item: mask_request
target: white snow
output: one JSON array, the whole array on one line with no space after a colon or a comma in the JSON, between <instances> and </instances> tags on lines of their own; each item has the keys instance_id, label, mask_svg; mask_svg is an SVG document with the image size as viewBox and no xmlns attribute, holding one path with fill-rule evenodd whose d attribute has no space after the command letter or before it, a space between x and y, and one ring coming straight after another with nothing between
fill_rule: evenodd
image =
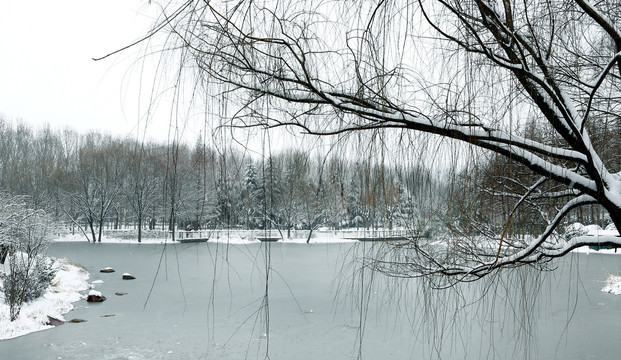
<instances>
[{"instance_id":1,"label":"white snow","mask_svg":"<svg viewBox=\"0 0 621 360\"><path fill-rule=\"evenodd\" d=\"M601 230L603 230L599 225L595 225L591 224L593 225L588 225L583 228L587 231L587 234L585 235L595 236L600 235L604 235L605 233Z\"/></svg>"},{"instance_id":2,"label":"white snow","mask_svg":"<svg viewBox=\"0 0 621 360\"><path fill-rule=\"evenodd\" d=\"M90 290L88 294L90 296L97 296L101 297L102 295L102 293L98 291L94 290Z\"/></svg>"},{"instance_id":3,"label":"white snow","mask_svg":"<svg viewBox=\"0 0 621 360\"><path fill-rule=\"evenodd\" d=\"M81 267L71 264L65 259L56 259L53 266L58 270L50 288L39 298L23 305L19 317L11 323L9 315L9 307L4 302L4 294L0 292L0 340L13 338L36 331L52 328L53 326L45 325L48 321L47 315L63 321L64 319L63 315L73 309L72 303L83 299L79 292L88 288L87 280L89 276L88 272Z\"/></svg>"},{"instance_id":4,"label":"white snow","mask_svg":"<svg viewBox=\"0 0 621 360\"><path fill-rule=\"evenodd\" d=\"M574 237L572 241L580 241L582 237L596 238L600 242L614 242L619 240L619 233L614 225L612 224L603 229L597 225L585 225L578 223L574 223L568 227L565 233L566 235ZM612 254L621 254L621 252L617 249L603 249L596 250L588 246L582 246L573 250L573 252L585 253ZM593 239L586 239L589 240Z\"/></svg>"},{"instance_id":5,"label":"white snow","mask_svg":"<svg viewBox=\"0 0 621 360\"><path fill-rule=\"evenodd\" d=\"M96 280L91 283L93 285L103 284L105 282L102 280Z\"/></svg>"},{"instance_id":6,"label":"white snow","mask_svg":"<svg viewBox=\"0 0 621 360\"><path fill-rule=\"evenodd\" d=\"M208 243L221 243L238 245L261 244L257 237L276 237L280 238L281 234L276 231L269 233L259 230L254 231L242 230L217 230L192 233L190 238L182 237L177 238L177 240L192 240L193 237L208 238ZM336 243L351 242L353 237L364 237L366 233L362 230L358 231L337 231L331 230L319 229L314 231L309 243ZM302 244L306 244L308 231L292 232L292 237L287 239L287 233L283 231L283 238L279 242ZM143 238L141 244L155 244L182 245L195 245L195 243L189 243L176 241L174 242L170 238ZM129 240L126 238L122 239L103 235L101 243L112 244L139 244L135 238ZM72 235L64 235L54 240L56 242L86 242L85 236L78 234ZM380 230L379 234L383 234Z\"/></svg>"},{"instance_id":7,"label":"white snow","mask_svg":"<svg viewBox=\"0 0 621 360\"><path fill-rule=\"evenodd\" d=\"M567 234L576 234L574 233L585 234L587 231L584 225L580 223L576 222L568 226L565 232Z\"/></svg>"},{"instance_id":8,"label":"white snow","mask_svg":"<svg viewBox=\"0 0 621 360\"><path fill-rule=\"evenodd\" d=\"M606 283L607 285L600 291L610 293L616 295L621 295L621 276L609 275L608 280L607 278Z\"/></svg>"}]
</instances>

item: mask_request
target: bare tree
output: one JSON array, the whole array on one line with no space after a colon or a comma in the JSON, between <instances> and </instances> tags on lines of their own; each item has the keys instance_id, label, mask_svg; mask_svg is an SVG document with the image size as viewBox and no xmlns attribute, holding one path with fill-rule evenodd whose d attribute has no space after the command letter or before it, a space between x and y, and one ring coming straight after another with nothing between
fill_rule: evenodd
<instances>
[{"instance_id":1,"label":"bare tree","mask_svg":"<svg viewBox=\"0 0 621 360\"><path fill-rule=\"evenodd\" d=\"M283 181L281 215L283 222L283 226L287 231L287 238L291 238L291 229L296 227L302 221L303 213L303 199L302 195L304 186L303 184L306 180L308 169L308 156L300 151L296 151L288 150L282 154L283 171L282 175Z\"/></svg>"},{"instance_id":2,"label":"bare tree","mask_svg":"<svg viewBox=\"0 0 621 360\"><path fill-rule=\"evenodd\" d=\"M325 158L319 158L315 161L307 159L308 164L302 168L302 175L299 182L298 192L305 200L301 207L301 222L307 227L309 232L305 243L309 243L313 233L323 222L325 214L325 208L321 201L324 179L324 172Z\"/></svg>"},{"instance_id":3,"label":"bare tree","mask_svg":"<svg viewBox=\"0 0 621 360\"><path fill-rule=\"evenodd\" d=\"M215 154L205 143L200 135L195 144L191 157L191 168L189 172L189 178L191 179L189 199L190 212L190 219L193 230L202 230L205 224L213 222L217 217L217 210L215 190L215 178L213 170L215 166Z\"/></svg>"},{"instance_id":4,"label":"bare tree","mask_svg":"<svg viewBox=\"0 0 621 360\"><path fill-rule=\"evenodd\" d=\"M231 120L231 126L298 127L308 134L325 135L376 129L398 133L414 131L433 134L484 149L521 164L539 177L523 189L513 206L512 214L531 196L555 197L563 202L556 212L541 217L547 226L539 236L520 241L500 236L492 246L472 242L455 244L441 254L415 245L417 251L387 261L385 271L400 276L440 274L473 280L503 267L543 263L593 241L586 238L565 239L554 231L572 209L596 203L606 211L615 225L621 229L621 180L591 140L595 120L603 114L618 119L618 108L609 104L620 96L621 34L618 25L621 13L618 3L601 3L596 6L586 0L537 2L420 0L405 3L392 1L368 2L279 1L255 2L185 2L181 5L164 7L163 21L152 31L168 30L173 34L167 48L180 50L181 62L197 76L207 92L225 87L231 107L238 106ZM551 132L550 140L541 140L515 134L515 126L531 118ZM553 194L541 186L551 182L557 185ZM609 244L621 247L621 239L608 239Z\"/></svg>"},{"instance_id":5,"label":"bare tree","mask_svg":"<svg viewBox=\"0 0 621 360\"><path fill-rule=\"evenodd\" d=\"M126 178L126 183L123 189L128 202L133 210L137 221L138 231L138 242L142 242L142 233L143 223L149 212L153 212L153 208L157 199L157 194L160 187L160 178L157 173L157 169L149 163L149 152L142 145L131 154L127 156L126 161L128 168L128 175Z\"/></svg>"},{"instance_id":6,"label":"bare tree","mask_svg":"<svg viewBox=\"0 0 621 360\"><path fill-rule=\"evenodd\" d=\"M85 137L85 142L77 151L77 162L72 172L66 178L64 194L67 206L64 211L74 224L78 226L89 242L101 242L104 223L109 212L116 201L121 189L120 184L121 171L120 170L121 162L118 145L108 139L102 139L98 134L90 134ZM91 238L87 234L90 228ZM82 228L82 221L86 224Z\"/></svg>"}]
</instances>

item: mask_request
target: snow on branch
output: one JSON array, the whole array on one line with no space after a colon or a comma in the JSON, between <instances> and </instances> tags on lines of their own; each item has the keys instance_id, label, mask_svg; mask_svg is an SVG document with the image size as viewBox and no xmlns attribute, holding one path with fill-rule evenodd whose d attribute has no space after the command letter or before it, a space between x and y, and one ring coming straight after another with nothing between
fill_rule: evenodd
<instances>
[{"instance_id":1,"label":"snow on branch","mask_svg":"<svg viewBox=\"0 0 621 360\"><path fill-rule=\"evenodd\" d=\"M571 208L598 203L610 216L611 220L621 229L621 177L608 171L620 167L598 135L610 130L596 122L603 116L615 116L616 85L611 81L614 64L621 64L621 33L613 20L589 1L561 2L515 2L475 1L468 6L456 1L418 1L399 9L383 2L375 5L371 15L364 11L367 3L330 3L309 1L284 4L278 1L264 3L242 2L235 6L212 1L185 8L184 13L171 12L176 21L163 20L173 31L170 49L180 49L182 66L190 69L209 95L214 84L233 110L226 116L227 126L250 128L298 127L304 134L331 135L380 129L421 132L474 145L530 172L512 186L482 190L517 201L504 215L522 210L538 212L546 231L534 239L495 238L488 248L475 241L453 241L450 256L417 244L407 249L412 252L393 263L385 262L386 270L398 276L399 272L414 269L417 274L444 274L464 279L481 277L497 269L548 260L578 245L580 241L566 242L554 233ZM494 234L493 226L476 225L480 235ZM609 37L614 40L617 50L610 53ZM540 204L543 198L551 200L547 207ZM384 15L383 27L376 19ZM503 173L500 168L501 176L523 176ZM86 219L97 214L85 212ZM517 183L520 190L511 194Z\"/></svg>"}]
</instances>

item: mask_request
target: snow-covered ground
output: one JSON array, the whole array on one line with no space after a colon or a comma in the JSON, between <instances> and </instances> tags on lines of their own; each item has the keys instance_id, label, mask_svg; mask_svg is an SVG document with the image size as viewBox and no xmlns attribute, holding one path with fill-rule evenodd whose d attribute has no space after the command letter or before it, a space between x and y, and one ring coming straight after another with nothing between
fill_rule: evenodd
<instances>
[{"instance_id":1,"label":"snow-covered ground","mask_svg":"<svg viewBox=\"0 0 621 360\"><path fill-rule=\"evenodd\" d=\"M50 288L39 298L23 305L19 317L11 323L9 315L9 307L4 302L4 294L0 292L0 340L12 338L37 331L54 327L46 324L49 316L53 317L60 320L64 320L63 315L73 309L72 303L82 299L80 292L90 287L87 282L89 275L83 268L69 263L66 259L57 259L53 265L57 272Z\"/></svg>"},{"instance_id":2,"label":"snow-covered ground","mask_svg":"<svg viewBox=\"0 0 621 360\"><path fill-rule=\"evenodd\" d=\"M279 238L281 242L288 243L292 243L305 244L307 239L306 235L296 234L290 238L281 239L280 233L274 232L267 234L261 231L244 231L234 230L232 231L204 232L205 233L191 232L188 236L178 237L174 243L171 238L143 238L141 243L148 244L186 244L182 241L203 238L208 238L209 243L248 244L257 244L261 243L257 238L268 237ZM327 243L350 242L357 241L353 238L360 237L364 237L364 232L320 231L316 231L310 239L310 243ZM129 239L107 235L102 236L102 243L131 244L138 244L135 238ZM62 242L86 242L85 236L79 234L69 234L61 236L53 241Z\"/></svg>"},{"instance_id":3,"label":"snow-covered ground","mask_svg":"<svg viewBox=\"0 0 621 360\"><path fill-rule=\"evenodd\" d=\"M607 237L619 237L619 232L615 229L603 229L596 225L589 225L587 226L583 226L579 231L583 231L583 236L595 237L597 239L601 242L605 242ZM597 250L593 249L588 246L584 246L574 250L574 252L586 253L611 254L621 254L621 251L614 249L601 249ZM581 224L575 224L571 227L576 227Z\"/></svg>"}]
</instances>

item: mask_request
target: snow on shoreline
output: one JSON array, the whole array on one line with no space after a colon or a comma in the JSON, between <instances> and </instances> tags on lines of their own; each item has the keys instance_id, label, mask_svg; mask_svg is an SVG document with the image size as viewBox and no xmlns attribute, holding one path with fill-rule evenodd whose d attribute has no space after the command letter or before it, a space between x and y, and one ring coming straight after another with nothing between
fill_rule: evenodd
<instances>
[{"instance_id":1,"label":"snow on shoreline","mask_svg":"<svg viewBox=\"0 0 621 360\"><path fill-rule=\"evenodd\" d=\"M163 244L165 243L169 245L174 244L192 244L183 240L192 240L193 237L177 239L174 243L170 238L166 239L162 238L143 238L141 243L138 243L136 239L122 239L103 235L101 243L114 244ZM210 237L207 242L212 243L220 243L246 245L251 244L260 244L261 242L254 236L241 235L233 232L230 236ZM328 234L318 234L310 239L310 243L349 243L357 241L350 238L343 238L330 233ZM63 235L52 241L57 242L87 242L84 236L79 234L72 235ZM278 241L281 243L306 244L307 238L300 238L282 239ZM263 234L261 233L255 234L260 238ZM271 235L280 237L275 234Z\"/></svg>"},{"instance_id":2,"label":"snow on shoreline","mask_svg":"<svg viewBox=\"0 0 621 360\"><path fill-rule=\"evenodd\" d=\"M46 291L43 296L30 302L23 304L19 317L11 323L9 315L9 307L4 302L3 294L0 294L0 340L9 339L37 331L54 327L47 324L49 315L50 316L60 320L64 320L63 314L66 314L74 308L72 303L80 300L84 297L78 292L86 290L89 286L87 282L89 275L87 271L80 267L72 264L66 259L55 259L53 267L57 272L52 284Z\"/></svg>"}]
</instances>

